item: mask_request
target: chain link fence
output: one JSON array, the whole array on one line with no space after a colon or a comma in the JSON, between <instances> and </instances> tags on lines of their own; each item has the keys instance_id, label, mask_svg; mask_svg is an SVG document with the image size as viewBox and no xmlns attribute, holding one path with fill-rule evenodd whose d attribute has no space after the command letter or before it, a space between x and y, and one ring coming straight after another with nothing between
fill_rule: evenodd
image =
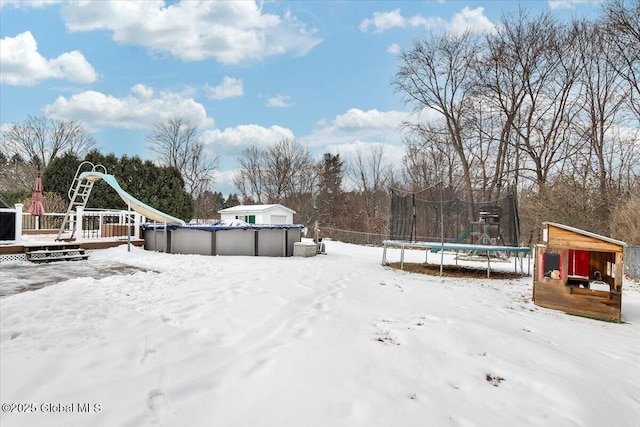
<instances>
[{"instance_id":1,"label":"chain link fence","mask_svg":"<svg viewBox=\"0 0 640 427\"><path fill-rule=\"evenodd\" d=\"M324 227L320 226L320 237L347 243L369 246L383 246L383 241L388 239L388 234L369 233L332 228Z\"/></svg>"},{"instance_id":2,"label":"chain link fence","mask_svg":"<svg viewBox=\"0 0 640 427\"><path fill-rule=\"evenodd\" d=\"M640 278L640 246L627 246L624 250L624 266L625 274L632 279L639 280Z\"/></svg>"}]
</instances>

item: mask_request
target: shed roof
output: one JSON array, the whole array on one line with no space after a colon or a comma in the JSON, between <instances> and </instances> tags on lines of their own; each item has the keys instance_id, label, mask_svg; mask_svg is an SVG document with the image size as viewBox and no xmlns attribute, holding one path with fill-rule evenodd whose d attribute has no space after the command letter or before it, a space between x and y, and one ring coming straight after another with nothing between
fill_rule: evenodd
<instances>
[{"instance_id":1,"label":"shed roof","mask_svg":"<svg viewBox=\"0 0 640 427\"><path fill-rule=\"evenodd\" d=\"M551 222L543 222L543 225L547 226L551 226L565 230L571 232L584 236L603 241L609 243L622 247L627 247L626 243L621 241L604 236L576 228L572 227L562 224Z\"/></svg>"},{"instance_id":2,"label":"shed roof","mask_svg":"<svg viewBox=\"0 0 640 427\"><path fill-rule=\"evenodd\" d=\"M280 208L289 212L295 215L295 211L280 204L261 204L259 205L240 205L224 209L218 211L218 213L252 213L265 212L273 209Z\"/></svg>"}]
</instances>

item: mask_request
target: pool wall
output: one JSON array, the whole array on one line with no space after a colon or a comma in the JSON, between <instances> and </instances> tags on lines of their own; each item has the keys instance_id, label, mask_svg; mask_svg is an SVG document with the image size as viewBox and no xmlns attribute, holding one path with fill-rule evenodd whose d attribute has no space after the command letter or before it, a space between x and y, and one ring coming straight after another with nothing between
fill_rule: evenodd
<instances>
[{"instance_id":1,"label":"pool wall","mask_svg":"<svg viewBox=\"0 0 640 427\"><path fill-rule=\"evenodd\" d=\"M301 225L280 225L276 226L228 227L191 227L187 226L175 227L168 226L165 234L164 226L157 227L145 226L143 233L145 243L144 248L149 250L180 254L221 255L262 256L280 257L293 255L294 243L301 241Z\"/></svg>"}]
</instances>

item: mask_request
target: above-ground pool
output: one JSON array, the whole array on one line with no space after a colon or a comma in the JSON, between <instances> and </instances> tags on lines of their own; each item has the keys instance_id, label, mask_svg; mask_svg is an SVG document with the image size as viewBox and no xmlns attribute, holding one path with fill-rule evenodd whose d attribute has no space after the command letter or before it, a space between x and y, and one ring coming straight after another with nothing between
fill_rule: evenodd
<instances>
[{"instance_id":1,"label":"above-ground pool","mask_svg":"<svg viewBox=\"0 0 640 427\"><path fill-rule=\"evenodd\" d=\"M148 250L161 251L169 253L214 255L273 256L271 257L293 256L294 243L300 242L303 226L294 224L230 226L219 225L205 226L178 226L150 225L143 225L144 248Z\"/></svg>"}]
</instances>

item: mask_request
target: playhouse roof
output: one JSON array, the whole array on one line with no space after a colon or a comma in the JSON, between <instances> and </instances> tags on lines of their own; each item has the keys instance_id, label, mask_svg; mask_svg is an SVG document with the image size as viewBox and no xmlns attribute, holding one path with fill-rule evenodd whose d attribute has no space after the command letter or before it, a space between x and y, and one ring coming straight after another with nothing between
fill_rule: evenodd
<instances>
[{"instance_id":1,"label":"playhouse roof","mask_svg":"<svg viewBox=\"0 0 640 427\"><path fill-rule=\"evenodd\" d=\"M569 226L562 224L551 222L543 222L543 225L548 228L553 227L577 235L572 238L572 241L562 242L567 244L567 246L573 246L577 248L583 248L588 242L588 240L594 240L604 242L617 246L622 250L626 245L626 243L615 239ZM589 239L579 239L579 237L587 238ZM550 241L548 242L552 243L549 236Z\"/></svg>"},{"instance_id":2,"label":"playhouse roof","mask_svg":"<svg viewBox=\"0 0 640 427\"><path fill-rule=\"evenodd\" d=\"M278 208L288 211L293 214L295 214L295 211L280 204L261 204L259 205L240 205L224 209L218 211L218 213L255 213L264 212Z\"/></svg>"}]
</instances>

